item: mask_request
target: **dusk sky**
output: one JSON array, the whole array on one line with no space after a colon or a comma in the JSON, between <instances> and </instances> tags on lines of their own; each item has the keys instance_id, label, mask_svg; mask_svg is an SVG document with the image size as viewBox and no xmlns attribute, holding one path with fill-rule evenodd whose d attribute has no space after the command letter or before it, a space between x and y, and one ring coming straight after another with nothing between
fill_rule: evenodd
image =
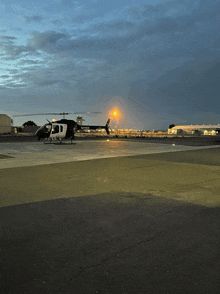
<instances>
[{"instance_id":1,"label":"dusk sky","mask_svg":"<svg viewBox=\"0 0 220 294\"><path fill-rule=\"evenodd\" d=\"M168 129L169 124L220 124L220 1L214 0L105 0L83 0L79 1L61 0L34 1L30 0L0 0L0 113L10 116L29 113L102 111L102 113L93 117L85 116L87 123L104 124L112 111L118 109L119 117L113 120L111 127L142 129ZM30 119L39 125L44 124L51 116L14 117L14 125L19 125ZM77 118L73 115L67 118Z\"/></svg>"}]
</instances>

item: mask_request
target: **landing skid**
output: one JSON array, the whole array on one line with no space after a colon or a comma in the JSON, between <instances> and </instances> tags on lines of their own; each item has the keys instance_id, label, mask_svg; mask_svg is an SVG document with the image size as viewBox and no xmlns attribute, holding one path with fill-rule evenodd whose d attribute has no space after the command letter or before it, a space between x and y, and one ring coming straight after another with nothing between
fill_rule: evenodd
<instances>
[{"instance_id":1,"label":"landing skid","mask_svg":"<svg viewBox=\"0 0 220 294\"><path fill-rule=\"evenodd\" d=\"M52 144L57 145L74 145L77 143L73 142L61 142L63 141L59 142L60 143L56 142L52 143ZM46 144L48 144L47 142Z\"/></svg>"},{"instance_id":2,"label":"landing skid","mask_svg":"<svg viewBox=\"0 0 220 294\"><path fill-rule=\"evenodd\" d=\"M51 140L45 139L44 144L48 144L59 145L73 145L77 144L71 140L71 142L65 142L59 139L57 140Z\"/></svg>"}]
</instances>

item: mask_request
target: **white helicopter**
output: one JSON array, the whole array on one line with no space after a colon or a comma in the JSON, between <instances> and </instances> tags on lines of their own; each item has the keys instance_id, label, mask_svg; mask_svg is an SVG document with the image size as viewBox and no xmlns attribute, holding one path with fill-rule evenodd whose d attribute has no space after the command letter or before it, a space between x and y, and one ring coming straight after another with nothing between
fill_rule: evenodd
<instances>
[{"instance_id":1,"label":"white helicopter","mask_svg":"<svg viewBox=\"0 0 220 294\"><path fill-rule=\"evenodd\" d=\"M109 134L110 123L110 119L108 119L105 125L82 125L73 120L71 120L65 119L65 115L72 114L78 114L80 113L71 113L64 112L60 113L50 113L32 114L18 115L14 115L14 117L24 116L43 115L63 115L63 119L55 121L50 122L52 121L47 120L48 122L37 130L35 134L38 138L38 140L42 139L42 138L50 142L50 144L52 140L59 140L61 143L62 139L71 139L71 143L74 138L77 131L91 130L98 129L105 129L107 134ZM92 113L90 112L84 112L79 114L90 114ZM92 112L93 113L101 113L99 112Z\"/></svg>"}]
</instances>

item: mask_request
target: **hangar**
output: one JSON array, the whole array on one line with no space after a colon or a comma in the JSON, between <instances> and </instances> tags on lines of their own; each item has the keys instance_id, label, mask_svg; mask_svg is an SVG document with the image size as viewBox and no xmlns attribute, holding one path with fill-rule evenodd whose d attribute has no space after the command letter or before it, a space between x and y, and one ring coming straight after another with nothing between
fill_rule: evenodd
<instances>
[{"instance_id":1,"label":"hangar","mask_svg":"<svg viewBox=\"0 0 220 294\"><path fill-rule=\"evenodd\" d=\"M168 134L175 134L177 135L182 134L201 135L220 135L220 124L216 125L207 125L203 124L205 125L180 125L176 126L171 124L168 130Z\"/></svg>"},{"instance_id":2,"label":"hangar","mask_svg":"<svg viewBox=\"0 0 220 294\"><path fill-rule=\"evenodd\" d=\"M0 114L0 134L9 133L11 133L11 118L5 114Z\"/></svg>"}]
</instances>

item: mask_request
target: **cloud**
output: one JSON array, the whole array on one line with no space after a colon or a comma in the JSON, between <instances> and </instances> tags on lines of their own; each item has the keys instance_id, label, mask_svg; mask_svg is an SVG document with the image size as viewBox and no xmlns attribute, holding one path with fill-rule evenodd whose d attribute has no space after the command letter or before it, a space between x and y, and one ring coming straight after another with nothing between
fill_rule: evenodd
<instances>
[{"instance_id":1,"label":"cloud","mask_svg":"<svg viewBox=\"0 0 220 294\"><path fill-rule=\"evenodd\" d=\"M111 21L105 22L104 22L97 24L96 24L92 27L99 32L106 33L109 35L112 33L118 32L116 33L119 34L121 30L122 31L127 31L133 29L135 25L135 23L128 21L124 20L117 20L119 19Z\"/></svg>"},{"instance_id":2,"label":"cloud","mask_svg":"<svg viewBox=\"0 0 220 294\"><path fill-rule=\"evenodd\" d=\"M11 77L10 75L1 75L0 78L5 79L7 79Z\"/></svg>"},{"instance_id":3,"label":"cloud","mask_svg":"<svg viewBox=\"0 0 220 294\"><path fill-rule=\"evenodd\" d=\"M7 71L8 71L10 75L18 74L19 72L19 70L17 69L7 69Z\"/></svg>"},{"instance_id":4,"label":"cloud","mask_svg":"<svg viewBox=\"0 0 220 294\"><path fill-rule=\"evenodd\" d=\"M77 56L83 56L96 57L97 53L101 56L107 56L116 52L128 52L130 47L141 54L145 52L145 56L155 51L166 56L180 56L192 53L192 47L194 52L201 46L206 46L207 41L211 43L214 39L219 37L218 23L217 19L219 15L214 11L218 9L218 4L205 12L202 8L187 14L190 9L198 8L198 1L196 1L195 7L188 7L188 11L183 11L179 1L169 3L169 6L163 5L135 7L130 9L136 11L139 9L140 21L135 24L125 19L119 19L102 22L90 26L87 32L81 35L61 33L54 31L49 31L42 33L34 33L30 43L37 49L42 49L49 53L60 54L77 54ZM168 17L165 13L171 9L179 12Z\"/></svg>"},{"instance_id":5,"label":"cloud","mask_svg":"<svg viewBox=\"0 0 220 294\"><path fill-rule=\"evenodd\" d=\"M17 39L16 37L12 36L0 36L0 40L2 44L7 44L8 42L8 44Z\"/></svg>"},{"instance_id":6,"label":"cloud","mask_svg":"<svg viewBox=\"0 0 220 294\"><path fill-rule=\"evenodd\" d=\"M37 60L23 59L19 61L18 64L19 65L25 65L26 64L33 65L38 64L36 65L43 63Z\"/></svg>"},{"instance_id":7,"label":"cloud","mask_svg":"<svg viewBox=\"0 0 220 294\"><path fill-rule=\"evenodd\" d=\"M117 29L118 34L110 37L98 34L101 29L101 24L93 26L91 29L97 33L94 37L88 36L75 36L73 39L70 34L59 33L54 31L48 31L44 33L37 33L33 34L31 44L35 49L41 49L48 53L70 58L75 55L79 63L82 58L86 56L97 58L97 55L106 61L97 67L90 73L82 70L78 71L78 87L83 87L85 91L97 88L102 84L103 93L113 86L106 86L108 85L117 84L116 79L128 85L132 83L140 84L140 76L146 76L143 81L145 89L154 81L163 76L163 84L166 79L169 84L168 74L165 72L181 67L184 63L193 58L193 56L204 42L203 36L209 28L207 26L203 32L198 32L196 21L202 20L203 14L199 9L194 15L186 15L181 18L176 18L175 12L170 16L166 16L166 12L174 8L170 5L166 8L149 6L142 8L141 21L134 27L131 22L120 20L106 22L103 31L110 29L114 30ZM127 35L120 35L121 28L130 28L135 28L127 32ZM65 67L62 71L76 76L75 70L65 71ZM54 68L58 73L61 72L61 68ZM156 22L147 20L151 18L156 18ZM144 100L145 95L141 95L141 101ZM190 43L196 44L195 49ZM200 37L197 40L195 34ZM46 85L54 82L49 81ZM82 65L81 69L83 69L83 62L81 61ZM194 35L189 34L193 31ZM181 81L181 85L185 82Z\"/></svg>"},{"instance_id":8,"label":"cloud","mask_svg":"<svg viewBox=\"0 0 220 294\"><path fill-rule=\"evenodd\" d=\"M6 83L0 87L3 89L8 88L10 89L11 88L25 88L27 85L23 83L19 82L21 83L17 82L9 82L7 83Z\"/></svg>"},{"instance_id":9,"label":"cloud","mask_svg":"<svg viewBox=\"0 0 220 294\"><path fill-rule=\"evenodd\" d=\"M149 84L143 99L147 99L148 103L152 103L149 101L157 101L157 107L164 108L162 107L167 107L167 112L173 115L177 115L182 118L194 113L209 111L217 114L220 106L219 96L220 88L219 82L220 74L220 56L212 61L205 62L205 66L199 65L199 59L193 62L191 61L184 64L181 68L168 71L157 80ZM162 86L161 80L167 80L166 85ZM191 118L192 122L193 118Z\"/></svg>"},{"instance_id":10,"label":"cloud","mask_svg":"<svg viewBox=\"0 0 220 294\"><path fill-rule=\"evenodd\" d=\"M63 87L68 87L69 85L70 84L66 81L62 80L41 80L43 81L39 81L37 84L38 86L43 87L54 86L52 87L56 86Z\"/></svg>"},{"instance_id":11,"label":"cloud","mask_svg":"<svg viewBox=\"0 0 220 294\"><path fill-rule=\"evenodd\" d=\"M220 3L216 1L180 1L176 0L153 5L128 6L114 14L110 12L104 16L101 13L99 18L94 18L99 8L90 15L86 15L86 7L80 7L78 3L73 3L75 8L79 7L78 13L71 9L71 13L67 13L67 9L63 7L58 19L61 25L54 30L48 29L32 32L26 44L20 45L15 36L4 36L0 44L4 60L17 62L19 70L11 83L18 87L19 83L24 85L43 98L51 102L55 96L58 105L65 96L66 106L78 100L85 105L108 96L120 96L126 98L127 102L138 109L137 114L149 116L150 111L153 119L161 113L174 117L177 113L180 117L187 113L188 106L193 111L204 111L207 106L211 111L218 92L217 81L214 77L214 73L218 76L218 72L214 70L214 66L218 64L217 57L220 53L219 41L219 15ZM44 20L26 16L26 21L35 22ZM212 106L208 105L209 98L208 92L212 93ZM77 19L81 22L75 26ZM214 79L209 81L209 75ZM71 5L71 1L65 4ZM162 118L157 121L163 122ZM49 22L53 22L50 17Z\"/></svg>"},{"instance_id":12,"label":"cloud","mask_svg":"<svg viewBox=\"0 0 220 294\"><path fill-rule=\"evenodd\" d=\"M80 2L79 1L67 0L59 0L59 2L63 5L70 7L74 6L73 7L79 6Z\"/></svg>"},{"instance_id":13,"label":"cloud","mask_svg":"<svg viewBox=\"0 0 220 294\"><path fill-rule=\"evenodd\" d=\"M47 31L43 33L33 32L32 35L31 40L30 38L29 43L31 47L35 48L35 50L41 49L42 50L52 49L51 45L52 46L56 46L59 42L59 41L63 40L67 38L67 35L62 33L60 33L53 31Z\"/></svg>"},{"instance_id":14,"label":"cloud","mask_svg":"<svg viewBox=\"0 0 220 294\"><path fill-rule=\"evenodd\" d=\"M65 6L74 6L79 5L80 2L79 1L67 0L55 0L53 1L59 4L61 4Z\"/></svg>"},{"instance_id":15,"label":"cloud","mask_svg":"<svg viewBox=\"0 0 220 294\"><path fill-rule=\"evenodd\" d=\"M51 23L56 26L61 26L65 23L63 21L56 19L57 20L52 20Z\"/></svg>"},{"instance_id":16,"label":"cloud","mask_svg":"<svg viewBox=\"0 0 220 294\"><path fill-rule=\"evenodd\" d=\"M6 61L15 60L20 58L21 56L26 55L26 56L34 54L36 55L36 53L34 49L32 47L28 46L16 46L10 45L12 46L6 46L8 47L0 46L3 48L1 49L5 51L5 54L2 59L4 59Z\"/></svg>"},{"instance_id":17,"label":"cloud","mask_svg":"<svg viewBox=\"0 0 220 294\"><path fill-rule=\"evenodd\" d=\"M33 32L27 46L13 47L14 54L10 55L18 56L21 52L38 50L42 50L48 53L52 54L71 55L95 57L97 53L101 56L107 56L116 52L128 52L130 47L141 54L146 52L146 56L156 50L159 53L170 55L182 55L189 51L188 46L183 46L183 42L195 42L200 46L201 42L205 42L203 36L209 29L207 25L202 33L198 33L198 21L203 21L204 17L204 12L199 10L195 12L193 16L189 15L185 15L180 11L180 1L169 3L169 7L164 4L154 6L148 5L132 8L130 8L130 15L132 10L138 11L141 17L141 21L135 24L125 19L119 19L102 22L92 25L89 30L87 35L73 35L56 31L46 31L42 33L37 32ZM166 11L170 11L171 8L177 10L181 17L173 16L166 16ZM205 18L208 19L207 14L217 17L213 10L206 11ZM218 36L218 30L211 34ZM212 25L217 27L213 18ZM12 52L8 47L8 53ZM209 35L209 40L213 37Z\"/></svg>"},{"instance_id":18,"label":"cloud","mask_svg":"<svg viewBox=\"0 0 220 294\"><path fill-rule=\"evenodd\" d=\"M16 42L17 38L12 36L1 36L0 39L0 46L2 53L3 51L3 55L2 59L6 61L9 60L14 60L19 58L24 54L28 55L29 54L33 54L35 53L35 49L34 48L30 46L20 45L15 45L15 40Z\"/></svg>"},{"instance_id":19,"label":"cloud","mask_svg":"<svg viewBox=\"0 0 220 294\"><path fill-rule=\"evenodd\" d=\"M20 17L24 22L28 24L33 22L37 22L38 23L42 21L44 19L40 16L36 15L32 16L20 16Z\"/></svg>"}]
</instances>

